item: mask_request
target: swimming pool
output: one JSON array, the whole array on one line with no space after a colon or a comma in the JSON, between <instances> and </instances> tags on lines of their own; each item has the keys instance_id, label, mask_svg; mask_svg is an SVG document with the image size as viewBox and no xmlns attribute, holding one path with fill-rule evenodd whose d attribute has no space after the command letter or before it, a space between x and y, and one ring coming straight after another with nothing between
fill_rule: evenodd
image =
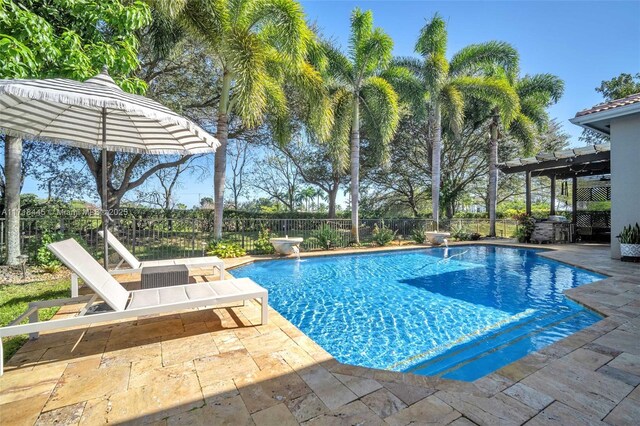
<instances>
[{"instance_id":1,"label":"swimming pool","mask_svg":"<svg viewBox=\"0 0 640 426\"><path fill-rule=\"evenodd\" d=\"M270 304L286 318L323 347L340 362L368 367L440 376L461 380L474 380L597 321L602 317L563 297L563 290L602 279L603 276L538 256L538 250L475 245L440 248L319 257L296 260L261 261L232 270L234 277L249 277L269 290Z\"/></svg>"}]
</instances>

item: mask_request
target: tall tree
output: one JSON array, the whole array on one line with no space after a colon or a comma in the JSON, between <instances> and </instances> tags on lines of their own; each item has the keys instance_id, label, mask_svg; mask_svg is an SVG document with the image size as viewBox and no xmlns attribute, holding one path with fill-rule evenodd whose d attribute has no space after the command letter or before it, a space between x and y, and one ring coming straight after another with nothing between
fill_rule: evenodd
<instances>
[{"instance_id":1,"label":"tall tree","mask_svg":"<svg viewBox=\"0 0 640 426\"><path fill-rule=\"evenodd\" d=\"M335 47L327 45L326 50L329 61L328 69L332 78L334 106L334 131L336 135L335 144L340 143L341 136L350 131L351 206L352 240L359 244L359 192L361 129L365 135L370 149L378 153L380 159L386 160L389 152L389 144L395 132L399 119L398 97L393 87L382 75L389 66L392 58L393 40L379 28L374 28L372 11L363 12L357 8L351 14L351 33L346 56Z\"/></svg>"},{"instance_id":2,"label":"tall tree","mask_svg":"<svg viewBox=\"0 0 640 426\"><path fill-rule=\"evenodd\" d=\"M149 9L144 3L137 1L124 3L117 0L70 0L62 7L54 7L46 2L2 0L0 7L0 78L31 78L64 77L83 80L97 74L105 64L110 67L112 77L127 91L140 92L146 87L140 79L130 77L138 66L137 51L138 44L137 31L150 23L151 17ZM5 135L5 199L7 227L7 264L16 266L20 252L19 240L21 159L23 150L21 138Z\"/></svg>"},{"instance_id":3,"label":"tall tree","mask_svg":"<svg viewBox=\"0 0 640 426\"><path fill-rule=\"evenodd\" d=\"M292 142L286 145L282 145L277 147L294 164L303 180L307 183L315 186L327 194L328 204L328 218L335 218L337 207L336 201L340 186L346 183L346 175L345 164L347 162L335 157L340 156L337 151L332 148L331 144L321 143L307 133L300 140ZM348 159L348 149L345 157Z\"/></svg>"},{"instance_id":4,"label":"tall tree","mask_svg":"<svg viewBox=\"0 0 640 426\"><path fill-rule=\"evenodd\" d=\"M532 76L526 76L515 81L514 85L520 102L520 109L513 117L512 121L505 123L509 131L509 136L518 141L525 152L529 152L533 145L536 135L545 129L549 122L549 118L546 109L560 99L564 90L564 83L559 77L549 74L537 74ZM489 202L489 213L490 225L489 236L496 236L495 226L496 220L498 189L498 147L500 136L500 120L499 107L495 106L492 110L489 129L490 136L489 151L489 184L488 188Z\"/></svg>"},{"instance_id":5,"label":"tall tree","mask_svg":"<svg viewBox=\"0 0 640 426\"><path fill-rule=\"evenodd\" d=\"M270 113L271 123L280 140L285 140L287 131L284 118L288 112L284 85L292 80L308 88L307 93L311 97L319 92L312 89L322 85L318 72L305 61L308 49L313 40L313 34L306 24L302 7L294 0L266 0L214 1L186 0L181 2L159 2L159 6L174 17L196 36L208 43L210 51L221 68L221 80L217 88L220 94L217 104L216 136L221 144L215 154L214 175L214 197L215 203L214 236L221 239L223 214L229 118L234 114L240 118L244 126L250 128L261 124Z\"/></svg>"},{"instance_id":6,"label":"tall tree","mask_svg":"<svg viewBox=\"0 0 640 426\"><path fill-rule=\"evenodd\" d=\"M437 224L439 219L441 179L442 123L444 117L453 133L458 133L462 127L464 116L464 106L466 98L474 98L501 105L500 113L510 120L518 108L518 98L512 87L504 80L483 75L482 70L491 64L503 68L507 75L515 75L518 67L518 55L514 48L507 43L495 41L467 46L452 56L451 60L447 60L447 33L445 21L437 14L421 30L414 50L423 58L419 60L412 58L400 58L397 63L411 70L415 76L423 83L422 99L427 99L428 117L431 152L432 198L432 214Z\"/></svg>"}]
</instances>

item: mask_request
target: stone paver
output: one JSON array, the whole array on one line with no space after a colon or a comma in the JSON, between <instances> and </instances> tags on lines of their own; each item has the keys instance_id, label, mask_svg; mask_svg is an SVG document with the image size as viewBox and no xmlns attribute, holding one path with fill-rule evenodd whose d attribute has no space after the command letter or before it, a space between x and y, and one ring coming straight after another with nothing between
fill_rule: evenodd
<instances>
[{"instance_id":1,"label":"stone paver","mask_svg":"<svg viewBox=\"0 0 640 426\"><path fill-rule=\"evenodd\" d=\"M569 297L606 315L606 319L471 383L343 365L274 310L270 310L270 324L260 325L260 305L254 302L152 316L58 332L43 333L39 340L27 342L6 365L6 373L0 380L0 425L75 424L240 425L287 424L324 425L365 424L369 425L448 424L459 426L478 424L637 424L640 410L640 266L611 261L605 247L565 245L541 255L607 274L612 278L566 291ZM217 279L196 271L194 283ZM80 307L67 305L58 315L72 315ZM125 276L126 286L136 288L135 278ZM252 260L248 257L230 261L235 265Z\"/></svg>"},{"instance_id":2,"label":"stone paver","mask_svg":"<svg viewBox=\"0 0 640 426\"><path fill-rule=\"evenodd\" d=\"M462 415L436 396L430 396L387 418L386 421L389 425L400 426L419 423L424 425L435 424L447 424L452 422Z\"/></svg>"}]
</instances>

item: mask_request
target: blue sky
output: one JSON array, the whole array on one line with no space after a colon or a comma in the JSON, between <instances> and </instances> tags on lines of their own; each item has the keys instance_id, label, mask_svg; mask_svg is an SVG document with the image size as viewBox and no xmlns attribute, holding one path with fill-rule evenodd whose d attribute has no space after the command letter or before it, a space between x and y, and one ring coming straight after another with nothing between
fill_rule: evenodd
<instances>
[{"instance_id":1,"label":"blue sky","mask_svg":"<svg viewBox=\"0 0 640 426\"><path fill-rule=\"evenodd\" d=\"M589 107L601 101L601 96L593 90L602 81L618 75L622 72L635 73L640 72L640 1L429 1L337 1L313 0L301 2L309 19L320 27L324 35L346 48L349 34L349 18L354 7L373 10L375 25L383 28L395 41L394 55L413 55L413 47L420 28L438 11L447 22L449 38L449 56L468 44L492 40L509 41L520 53L522 74L532 74L546 72L556 74L565 81L565 94L558 104L550 109L551 116L557 118L572 137L572 146L579 146L580 129L567 121L579 110ZM198 203L198 197L212 194L212 178L199 182L188 182L180 192L179 201L191 206ZM26 180L24 192L38 192L36 182ZM209 157L206 162L213 165Z\"/></svg>"},{"instance_id":2,"label":"blue sky","mask_svg":"<svg viewBox=\"0 0 640 426\"><path fill-rule=\"evenodd\" d=\"M301 1L309 19L316 22L327 37L333 38L345 48L348 42L349 16L354 7L373 10L375 26L381 27L394 39L394 55L412 55L416 37L421 27L438 11L447 22L449 41L448 55L453 54L468 44L492 40L507 41L520 52L522 74L553 73L565 80L565 94L558 104L551 108L550 113L564 124L564 129L573 136L573 145L579 145L577 138L582 130L566 121L579 110L589 107L601 101L601 96L593 90L603 80L609 79L623 72L633 73L640 72L640 1L390 1L338 1L313 0Z\"/></svg>"}]
</instances>

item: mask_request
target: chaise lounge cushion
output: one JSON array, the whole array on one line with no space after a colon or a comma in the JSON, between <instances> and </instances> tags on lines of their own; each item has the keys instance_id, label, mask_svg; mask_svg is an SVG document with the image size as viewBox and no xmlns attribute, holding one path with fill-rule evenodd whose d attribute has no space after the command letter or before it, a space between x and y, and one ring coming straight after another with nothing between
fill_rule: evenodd
<instances>
[{"instance_id":1,"label":"chaise lounge cushion","mask_svg":"<svg viewBox=\"0 0 640 426\"><path fill-rule=\"evenodd\" d=\"M217 299L218 303L224 303L235 298L236 294L255 294L257 298L262 293L266 293L265 289L261 287L248 278L241 278L239 279L166 287L147 289L130 292L131 296L131 300L127 308L127 310L179 303L205 299Z\"/></svg>"},{"instance_id":2,"label":"chaise lounge cushion","mask_svg":"<svg viewBox=\"0 0 640 426\"><path fill-rule=\"evenodd\" d=\"M134 309L185 302L202 299L215 298L218 293L212 289L209 284L191 284L176 286L140 290L131 292L131 300L126 310Z\"/></svg>"}]
</instances>

